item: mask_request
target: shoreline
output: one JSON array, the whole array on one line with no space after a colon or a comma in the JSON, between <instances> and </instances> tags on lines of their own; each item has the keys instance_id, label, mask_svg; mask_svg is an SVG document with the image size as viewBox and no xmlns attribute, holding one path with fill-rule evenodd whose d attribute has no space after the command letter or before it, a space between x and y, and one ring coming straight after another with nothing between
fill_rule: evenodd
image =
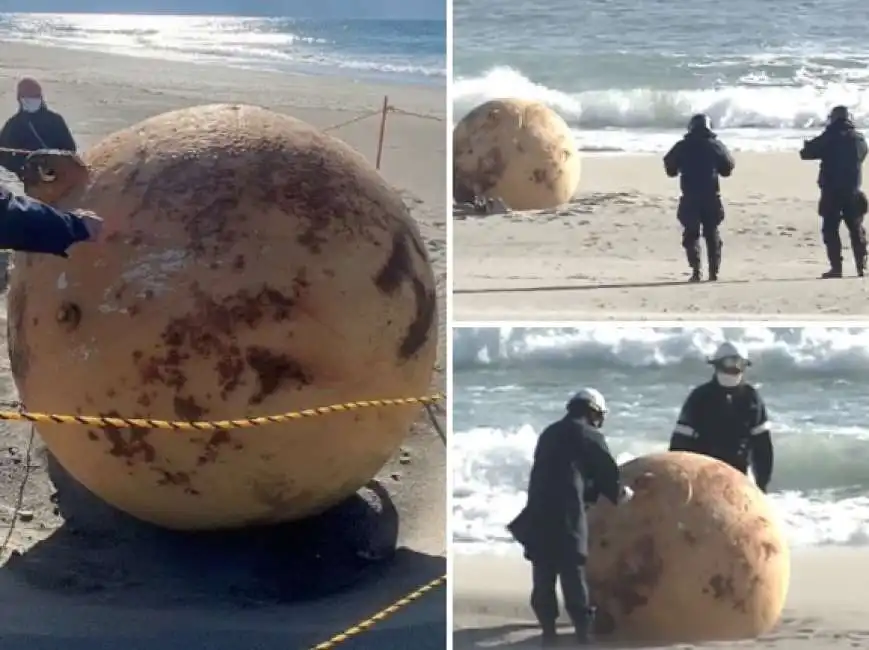
<instances>
[{"instance_id":1,"label":"shoreline","mask_svg":"<svg viewBox=\"0 0 869 650\"><path fill-rule=\"evenodd\" d=\"M162 57L146 53L121 52L98 49L72 44L30 42L23 39L0 38L0 45L21 45L105 56L139 59L177 64L224 68L228 67L234 70L317 79L321 78L353 84L366 84L381 85L392 88L416 88L446 91L446 77L431 77L441 81L428 83L419 78L413 80L409 78L400 81L392 76L401 77L396 73L385 73L378 74L360 70L359 75L352 75L338 67L333 68L323 67L321 73L299 69L238 64L229 59L199 61L185 57Z\"/></svg>"}]
</instances>

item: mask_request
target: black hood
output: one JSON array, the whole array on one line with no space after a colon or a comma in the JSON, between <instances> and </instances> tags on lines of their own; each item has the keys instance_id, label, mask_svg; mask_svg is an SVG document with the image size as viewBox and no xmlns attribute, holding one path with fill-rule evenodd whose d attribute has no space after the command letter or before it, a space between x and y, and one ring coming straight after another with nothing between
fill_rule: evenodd
<instances>
[{"instance_id":1,"label":"black hood","mask_svg":"<svg viewBox=\"0 0 869 650\"><path fill-rule=\"evenodd\" d=\"M851 119L847 118L837 120L829 124L826 128L827 131L852 131L856 128L854 124Z\"/></svg>"}]
</instances>

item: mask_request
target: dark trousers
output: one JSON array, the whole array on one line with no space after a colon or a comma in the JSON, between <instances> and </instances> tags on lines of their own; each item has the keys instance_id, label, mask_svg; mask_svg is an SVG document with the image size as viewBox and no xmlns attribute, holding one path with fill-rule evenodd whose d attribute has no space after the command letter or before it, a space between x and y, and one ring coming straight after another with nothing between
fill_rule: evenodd
<instances>
[{"instance_id":1,"label":"dark trousers","mask_svg":"<svg viewBox=\"0 0 869 650\"><path fill-rule=\"evenodd\" d=\"M682 246L685 250L688 263L692 270L698 271L701 267L701 258L700 239L702 235L706 242L709 273L716 276L720 267L723 242L720 235L719 228L724 219L724 207L719 195L703 196L691 196L683 195L680 199L677 212L678 219L683 228Z\"/></svg>"},{"instance_id":2,"label":"dark trousers","mask_svg":"<svg viewBox=\"0 0 869 650\"><path fill-rule=\"evenodd\" d=\"M586 630L591 616L589 593L585 572L585 558L578 555L567 561L541 560L532 562L533 580L533 588L531 596L531 606L545 634L554 634L559 613L559 607L555 584L560 580L562 594L564 599L565 609L577 630Z\"/></svg>"},{"instance_id":3,"label":"dark trousers","mask_svg":"<svg viewBox=\"0 0 869 650\"><path fill-rule=\"evenodd\" d=\"M861 271L866 267L867 243L864 220L867 211L866 198L862 192L854 193L848 192L844 193L822 192L818 208L818 212L822 219L822 236L827 252L828 259L832 270L842 272L842 245L840 235L840 226L844 222L849 234L856 267Z\"/></svg>"}]
</instances>

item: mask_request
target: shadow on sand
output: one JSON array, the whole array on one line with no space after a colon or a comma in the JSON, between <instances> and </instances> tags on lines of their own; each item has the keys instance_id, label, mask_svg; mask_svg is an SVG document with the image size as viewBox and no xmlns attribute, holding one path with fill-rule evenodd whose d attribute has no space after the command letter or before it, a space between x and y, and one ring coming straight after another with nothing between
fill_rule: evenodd
<instances>
[{"instance_id":1,"label":"shadow on sand","mask_svg":"<svg viewBox=\"0 0 869 650\"><path fill-rule=\"evenodd\" d=\"M473 648L501 648L519 650L527 650L542 648L542 638L536 624L512 624L479 628L467 628L454 631L453 638L455 650L469 650ZM558 648L597 648L615 650L636 650L641 648L649 650L655 646L626 645L604 640L596 640L592 646L585 645L581 646L575 643L569 627L562 627L559 632ZM659 646L666 647L690 648L692 646Z\"/></svg>"},{"instance_id":2,"label":"shadow on sand","mask_svg":"<svg viewBox=\"0 0 869 650\"><path fill-rule=\"evenodd\" d=\"M491 627L458 629L453 632L453 641L455 650L465 650L471 648L486 648L490 647L524 649L541 648L541 639L538 626L531 624L509 624ZM510 639L518 635L521 635L522 639Z\"/></svg>"},{"instance_id":3,"label":"shadow on sand","mask_svg":"<svg viewBox=\"0 0 869 650\"><path fill-rule=\"evenodd\" d=\"M99 601L155 606L220 603L246 607L320 599L369 581L401 564L403 573L416 583L396 579L394 600L426 580L434 579L445 571L444 559L397 548L399 516L386 487L374 480L348 500L321 515L302 522L233 532L181 533L163 530L139 521L105 504L72 478L48 453L48 472L57 489L53 499L65 524L24 553L14 553L4 569L33 587L63 596L99 595Z\"/></svg>"},{"instance_id":4,"label":"shadow on sand","mask_svg":"<svg viewBox=\"0 0 869 650\"><path fill-rule=\"evenodd\" d=\"M549 285L511 287L507 286L472 289L453 288L453 294L522 293L547 292L565 292L622 289L641 289L664 288L680 286L711 286L771 283L784 283L813 281L819 279L815 277L801 277L754 279L722 279L712 282L691 283L687 277L683 280L668 280L641 282L596 283L585 284Z\"/></svg>"}]
</instances>

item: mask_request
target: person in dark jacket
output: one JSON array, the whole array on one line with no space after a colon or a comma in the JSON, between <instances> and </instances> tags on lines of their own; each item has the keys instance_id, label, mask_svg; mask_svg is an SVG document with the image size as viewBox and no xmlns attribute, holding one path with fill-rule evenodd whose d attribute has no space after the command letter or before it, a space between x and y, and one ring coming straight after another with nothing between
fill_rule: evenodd
<instances>
[{"instance_id":1,"label":"person in dark jacket","mask_svg":"<svg viewBox=\"0 0 869 650\"><path fill-rule=\"evenodd\" d=\"M718 279L721 262L723 244L719 229L725 215L720 193L719 176L728 177L732 174L735 164L729 151L712 130L710 118L704 114L697 114L690 119L687 134L670 149L663 159L666 174L673 178L680 176L681 195L677 212L678 219L683 228L682 242L692 274L690 280L698 283L702 278L702 269L700 243L701 232L706 242L709 280L714 281Z\"/></svg>"},{"instance_id":2,"label":"person in dark jacket","mask_svg":"<svg viewBox=\"0 0 869 650\"><path fill-rule=\"evenodd\" d=\"M867 145L864 137L854 126L848 108L839 105L830 112L827 128L814 139L805 142L800 154L801 160L820 160L818 183L820 194L818 212L822 220L822 235L831 268L820 277L825 278L841 278L843 274L842 246L839 231L843 221L848 229L857 275L863 277L865 273L867 260L867 240L863 221L869 207L866 195L861 191L862 181L862 165L867 155Z\"/></svg>"},{"instance_id":3,"label":"person in dark jacket","mask_svg":"<svg viewBox=\"0 0 869 650\"><path fill-rule=\"evenodd\" d=\"M744 380L744 374L750 362L745 353L732 343L724 342L709 361L716 371L712 380L694 389L689 395L683 406L670 441L670 451L685 451L708 455L728 464L744 474L751 468L756 484L765 493L772 477L773 465L773 448L766 406L757 389Z\"/></svg>"},{"instance_id":4,"label":"person in dark jacket","mask_svg":"<svg viewBox=\"0 0 869 650\"><path fill-rule=\"evenodd\" d=\"M50 254L67 258L67 250L76 243L94 241L98 240L102 229L102 220L91 212L84 211L64 212L25 196L16 195L0 187L0 249L9 249L22 252Z\"/></svg>"},{"instance_id":5,"label":"person in dark jacket","mask_svg":"<svg viewBox=\"0 0 869 650\"><path fill-rule=\"evenodd\" d=\"M0 148L21 150L18 152L0 151L0 165L19 176L28 152L44 149L76 152L76 144L64 118L56 112L49 110L44 99L41 86L35 79L25 78L19 82L17 90L19 109L5 124L0 132Z\"/></svg>"},{"instance_id":6,"label":"person in dark jacket","mask_svg":"<svg viewBox=\"0 0 869 650\"><path fill-rule=\"evenodd\" d=\"M593 622L593 615L585 575L585 564L588 552L588 536L585 507L602 495L612 502L617 503L630 499L632 492L621 484L619 469L600 430L607 412L604 397L596 390L586 387L569 400L565 417L546 428L541 434L537 443L529 481L526 506L507 528L524 548L526 558L531 561L533 570L533 586L531 604L542 629L544 646L557 642L556 624L559 613L556 586L559 578L566 609L576 630L577 642L590 645Z\"/></svg>"}]
</instances>

